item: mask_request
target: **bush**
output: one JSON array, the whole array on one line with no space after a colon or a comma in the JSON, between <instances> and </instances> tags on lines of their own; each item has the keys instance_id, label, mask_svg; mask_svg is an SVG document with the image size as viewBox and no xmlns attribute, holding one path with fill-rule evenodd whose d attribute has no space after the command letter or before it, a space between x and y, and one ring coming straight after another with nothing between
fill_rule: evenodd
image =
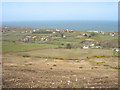
<instances>
[{"instance_id":1,"label":"bush","mask_svg":"<svg viewBox=\"0 0 120 90\"><path fill-rule=\"evenodd\" d=\"M120 57L118 56L120 56L120 52L117 52L113 51L113 55L116 56Z\"/></svg>"},{"instance_id":2,"label":"bush","mask_svg":"<svg viewBox=\"0 0 120 90\"><path fill-rule=\"evenodd\" d=\"M29 57L31 56L26 54L24 55L22 56L24 57Z\"/></svg>"},{"instance_id":3,"label":"bush","mask_svg":"<svg viewBox=\"0 0 120 90\"><path fill-rule=\"evenodd\" d=\"M60 44L63 45L64 45L64 43Z\"/></svg>"},{"instance_id":4,"label":"bush","mask_svg":"<svg viewBox=\"0 0 120 90\"><path fill-rule=\"evenodd\" d=\"M67 49L71 49L71 47L72 49L71 44L67 44L66 47Z\"/></svg>"},{"instance_id":5,"label":"bush","mask_svg":"<svg viewBox=\"0 0 120 90\"><path fill-rule=\"evenodd\" d=\"M55 63L53 66L57 66Z\"/></svg>"}]
</instances>

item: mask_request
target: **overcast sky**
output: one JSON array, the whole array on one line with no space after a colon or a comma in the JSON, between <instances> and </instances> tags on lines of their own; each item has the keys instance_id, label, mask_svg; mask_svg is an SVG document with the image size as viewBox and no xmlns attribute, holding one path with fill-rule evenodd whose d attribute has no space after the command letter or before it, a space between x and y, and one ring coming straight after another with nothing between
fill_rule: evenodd
<instances>
[{"instance_id":1,"label":"overcast sky","mask_svg":"<svg viewBox=\"0 0 120 90\"><path fill-rule=\"evenodd\" d=\"M118 3L116 2L3 2L2 5L2 17L3 21L8 21L6 22L13 21L32 21L49 20L109 20L116 21L118 16Z\"/></svg>"}]
</instances>

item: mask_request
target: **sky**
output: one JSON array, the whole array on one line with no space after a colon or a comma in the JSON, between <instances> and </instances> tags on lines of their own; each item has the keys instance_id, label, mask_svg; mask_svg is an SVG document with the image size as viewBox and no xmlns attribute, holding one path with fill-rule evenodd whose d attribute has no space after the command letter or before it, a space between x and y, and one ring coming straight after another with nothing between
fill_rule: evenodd
<instances>
[{"instance_id":1,"label":"sky","mask_svg":"<svg viewBox=\"0 0 120 90\"><path fill-rule=\"evenodd\" d=\"M2 20L3 22L20 21L34 21L51 20L96 20L113 21L117 21L118 17L118 3L116 2L2 2Z\"/></svg>"},{"instance_id":2,"label":"sky","mask_svg":"<svg viewBox=\"0 0 120 90\"><path fill-rule=\"evenodd\" d=\"M3 2L118 2L120 0L0 0Z\"/></svg>"}]
</instances>

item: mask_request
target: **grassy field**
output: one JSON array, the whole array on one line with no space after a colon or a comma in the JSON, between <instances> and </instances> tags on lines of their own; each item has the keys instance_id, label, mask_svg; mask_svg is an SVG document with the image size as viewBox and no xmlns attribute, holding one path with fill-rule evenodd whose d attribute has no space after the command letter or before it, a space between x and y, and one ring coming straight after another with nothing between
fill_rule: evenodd
<instances>
[{"instance_id":1,"label":"grassy field","mask_svg":"<svg viewBox=\"0 0 120 90\"><path fill-rule=\"evenodd\" d=\"M113 56L113 52L114 51L110 50L105 49L107 50L103 49L99 50L100 49L85 49L87 50L81 49L43 49L39 50L31 51L22 53L20 54L25 55L37 57L47 57L45 58L49 57L54 58L58 58L69 59L67 60L72 59L83 59L87 57L90 58L88 57L97 56Z\"/></svg>"},{"instance_id":2,"label":"grassy field","mask_svg":"<svg viewBox=\"0 0 120 90\"><path fill-rule=\"evenodd\" d=\"M99 38L103 40L111 40L118 39L118 37L116 35L115 37L111 36L100 35Z\"/></svg>"},{"instance_id":3,"label":"grassy field","mask_svg":"<svg viewBox=\"0 0 120 90\"><path fill-rule=\"evenodd\" d=\"M2 46L3 53L14 52L26 51L38 49L43 48L56 48L59 46L55 45L50 44L52 45L48 44L43 44L29 43L19 43L7 42L3 42L2 44L3 48Z\"/></svg>"}]
</instances>

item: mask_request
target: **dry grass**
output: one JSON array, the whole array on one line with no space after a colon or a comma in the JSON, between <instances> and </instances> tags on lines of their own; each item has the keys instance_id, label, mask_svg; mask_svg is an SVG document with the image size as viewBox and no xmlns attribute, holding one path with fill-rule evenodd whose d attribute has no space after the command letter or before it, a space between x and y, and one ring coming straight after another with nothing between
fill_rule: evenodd
<instances>
[{"instance_id":1,"label":"dry grass","mask_svg":"<svg viewBox=\"0 0 120 90\"><path fill-rule=\"evenodd\" d=\"M113 51L112 50L102 49L43 49L41 50L30 51L28 52L24 52L24 54L27 54L31 56L40 57L50 57L54 58L52 57L56 58L54 59L59 58L74 59L82 59L88 57L88 58L93 56L97 56L94 58L102 58L98 56L103 56L107 58L107 57L112 56L113 56Z\"/></svg>"}]
</instances>

